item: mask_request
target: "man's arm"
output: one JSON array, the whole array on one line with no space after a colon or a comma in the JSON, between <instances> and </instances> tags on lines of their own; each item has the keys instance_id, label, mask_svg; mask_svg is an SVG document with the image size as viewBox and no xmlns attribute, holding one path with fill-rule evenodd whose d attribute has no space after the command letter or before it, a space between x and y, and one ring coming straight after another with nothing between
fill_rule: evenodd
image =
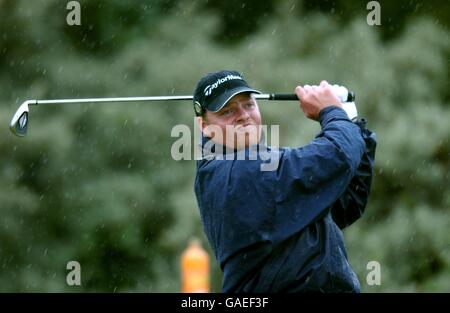
<instances>
[{"instance_id":1,"label":"man's arm","mask_svg":"<svg viewBox=\"0 0 450 313\"><path fill-rule=\"evenodd\" d=\"M350 225L362 216L367 203L370 192L372 180L376 145L376 135L367 129L366 128L366 120L362 120L355 123L361 128L362 136L366 145L364 153L355 175L351 180L348 187L343 194L333 205L331 211L333 219L338 226L342 229Z\"/></svg>"},{"instance_id":2,"label":"man's arm","mask_svg":"<svg viewBox=\"0 0 450 313\"><path fill-rule=\"evenodd\" d=\"M359 127L349 120L344 110L334 106L323 109L320 113L319 120L323 129L310 144L298 148L285 150L281 157L277 171L267 173L272 176L271 185L274 195L276 210L273 227L277 230L275 241L285 239L294 233L303 229L323 215L328 213L335 202L343 195L351 180L355 175L365 149L365 145Z\"/></svg>"}]
</instances>

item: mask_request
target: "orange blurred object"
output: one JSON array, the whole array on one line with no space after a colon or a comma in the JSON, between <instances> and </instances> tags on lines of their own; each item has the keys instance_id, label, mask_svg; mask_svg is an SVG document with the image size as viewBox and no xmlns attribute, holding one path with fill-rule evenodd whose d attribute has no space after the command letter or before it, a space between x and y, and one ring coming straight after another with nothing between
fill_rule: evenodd
<instances>
[{"instance_id":1,"label":"orange blurred object","mask_svg":"<svg viewBox=\"0 0 450 313\"><path fill-rule=\"evenodd\" d=\"M202 247L200 241L197 239L192 239L189 244L189 245L183 253L181 259L182 290L183 293L207 293L210 291L209 284L209 255Z\"/></svg>"}]
</instances>

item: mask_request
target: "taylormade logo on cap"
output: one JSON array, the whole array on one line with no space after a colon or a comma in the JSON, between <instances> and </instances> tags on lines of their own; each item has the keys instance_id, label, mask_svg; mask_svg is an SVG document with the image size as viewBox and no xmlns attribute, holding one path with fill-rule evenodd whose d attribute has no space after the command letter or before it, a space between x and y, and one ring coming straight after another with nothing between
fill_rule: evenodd
<instances>
[{"instance_id":1,"label":"taylormade logo on cap","mask_svg":"<svg viewBox=\"0 0 450 313\"><path fill-rule=\"evenodd\" d=\"M231 75L231 74L219 79L214 83L205 87L204 92L205 96L207 96L211 95L212 91L222 84L222 83L226 82L230 80L240 79L240 80L244 79L240 76L234 75Z\"/></svg>"},{"instance_id":2,"label":"taylormade logo on cap","mask_svg":"<svg viewBox=\"0 0 450 313\"><path fill-rule=\"evenodd\" d=\"M206 111L217 112L221 110L232 97L239 93L245 92L256 93L260 93L260 92L251 88L240 73L236 71L222 70L217 72L209 73L202 77L198 82L195 89L193 99L194 109L196 116L201 116Z\"/></svg>"}]
</instances>

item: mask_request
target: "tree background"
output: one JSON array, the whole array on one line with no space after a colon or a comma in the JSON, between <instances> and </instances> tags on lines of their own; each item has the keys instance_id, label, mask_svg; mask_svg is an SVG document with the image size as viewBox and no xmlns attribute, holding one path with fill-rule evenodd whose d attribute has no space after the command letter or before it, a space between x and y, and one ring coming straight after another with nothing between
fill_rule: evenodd
<instances>
[{"instance_id":1,"label":"tree background","mask_svg":"<svg viewBox=\"0 0 450 313\"><path fill-rule=\"evenodd\" d=\"M379 141L372 194L364 217L344 232L350 262L357 273L364 292L450 292L450 194L449 179L450 157L449 62L450 58L449 1L381 1L381 26L368 26L366 1L297 1L293 0L247 1L139 1L135 0L81 1L81 26L67 26L67 0L0 0L0 292L138 291L151 292L178 292L180 288L180 256L192 236L200 237L211 256L212 291L220 292L221 274L203 234L193 188L195 161L174 161L171 156L171 128L179 123L194 127L192 103L78 104L32 108L29 134L24 138L13 137L8 130L8 124L17 107L26 99L38 99L192 94L196 82L205 73L226 68L240 71L254 88L269 92L292 92L297 84L316 84L322 79L348 86L357 93L358 113L367 118ZM281 146L299 146L308 143L319 130L318 124L306 119L294 103L260 103L264 124L280 124ZM79 261L82 271L82 285L71 287L66 284L66 263L72 260ZM381 264L381 286L370 286L366 283L367 263L374 260Z\"/></svg>"}]
</instances>

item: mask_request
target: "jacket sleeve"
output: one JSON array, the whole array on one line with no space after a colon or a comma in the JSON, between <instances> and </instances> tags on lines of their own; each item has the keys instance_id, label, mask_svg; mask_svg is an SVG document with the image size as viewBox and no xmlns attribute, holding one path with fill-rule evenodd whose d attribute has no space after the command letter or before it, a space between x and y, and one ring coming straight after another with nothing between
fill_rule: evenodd
<instances>
[{"instance_id":1,"label":"jacket sleeve","mask_svg":"<svg viewBox=\"0 0 450 313\"><path fill-rule=\"evenodd\" d=\"M365 145L359 126L349 120L344 110L337 107L329 107L321 111L319 120L321 124L322 130L311 143L305 146L284 151L280 158L280 162L273 181L273 189L276 207L275 221L274 226L277 240L281 240L304 228L328 212L334 203L341 197L356 173L365 149Z\"/></svg>"},{"instance_id":2,"label":"jacket sleeve","mask_svg":"<svg viewBox=\"0 0 450 313\"><path fill-rule=\"evenodd\" d=\"M338 226L342 229L350 225L362 216L367 203L370 192L373 174L373 170L376 146L376 135L367 129L366 128L366 120L362 120L355 123L360 127L365 144L365 150L355 175L351 180L348 187L340 198L334 203L331 211L333 219Z\"/></svg>"}]
</instances>

